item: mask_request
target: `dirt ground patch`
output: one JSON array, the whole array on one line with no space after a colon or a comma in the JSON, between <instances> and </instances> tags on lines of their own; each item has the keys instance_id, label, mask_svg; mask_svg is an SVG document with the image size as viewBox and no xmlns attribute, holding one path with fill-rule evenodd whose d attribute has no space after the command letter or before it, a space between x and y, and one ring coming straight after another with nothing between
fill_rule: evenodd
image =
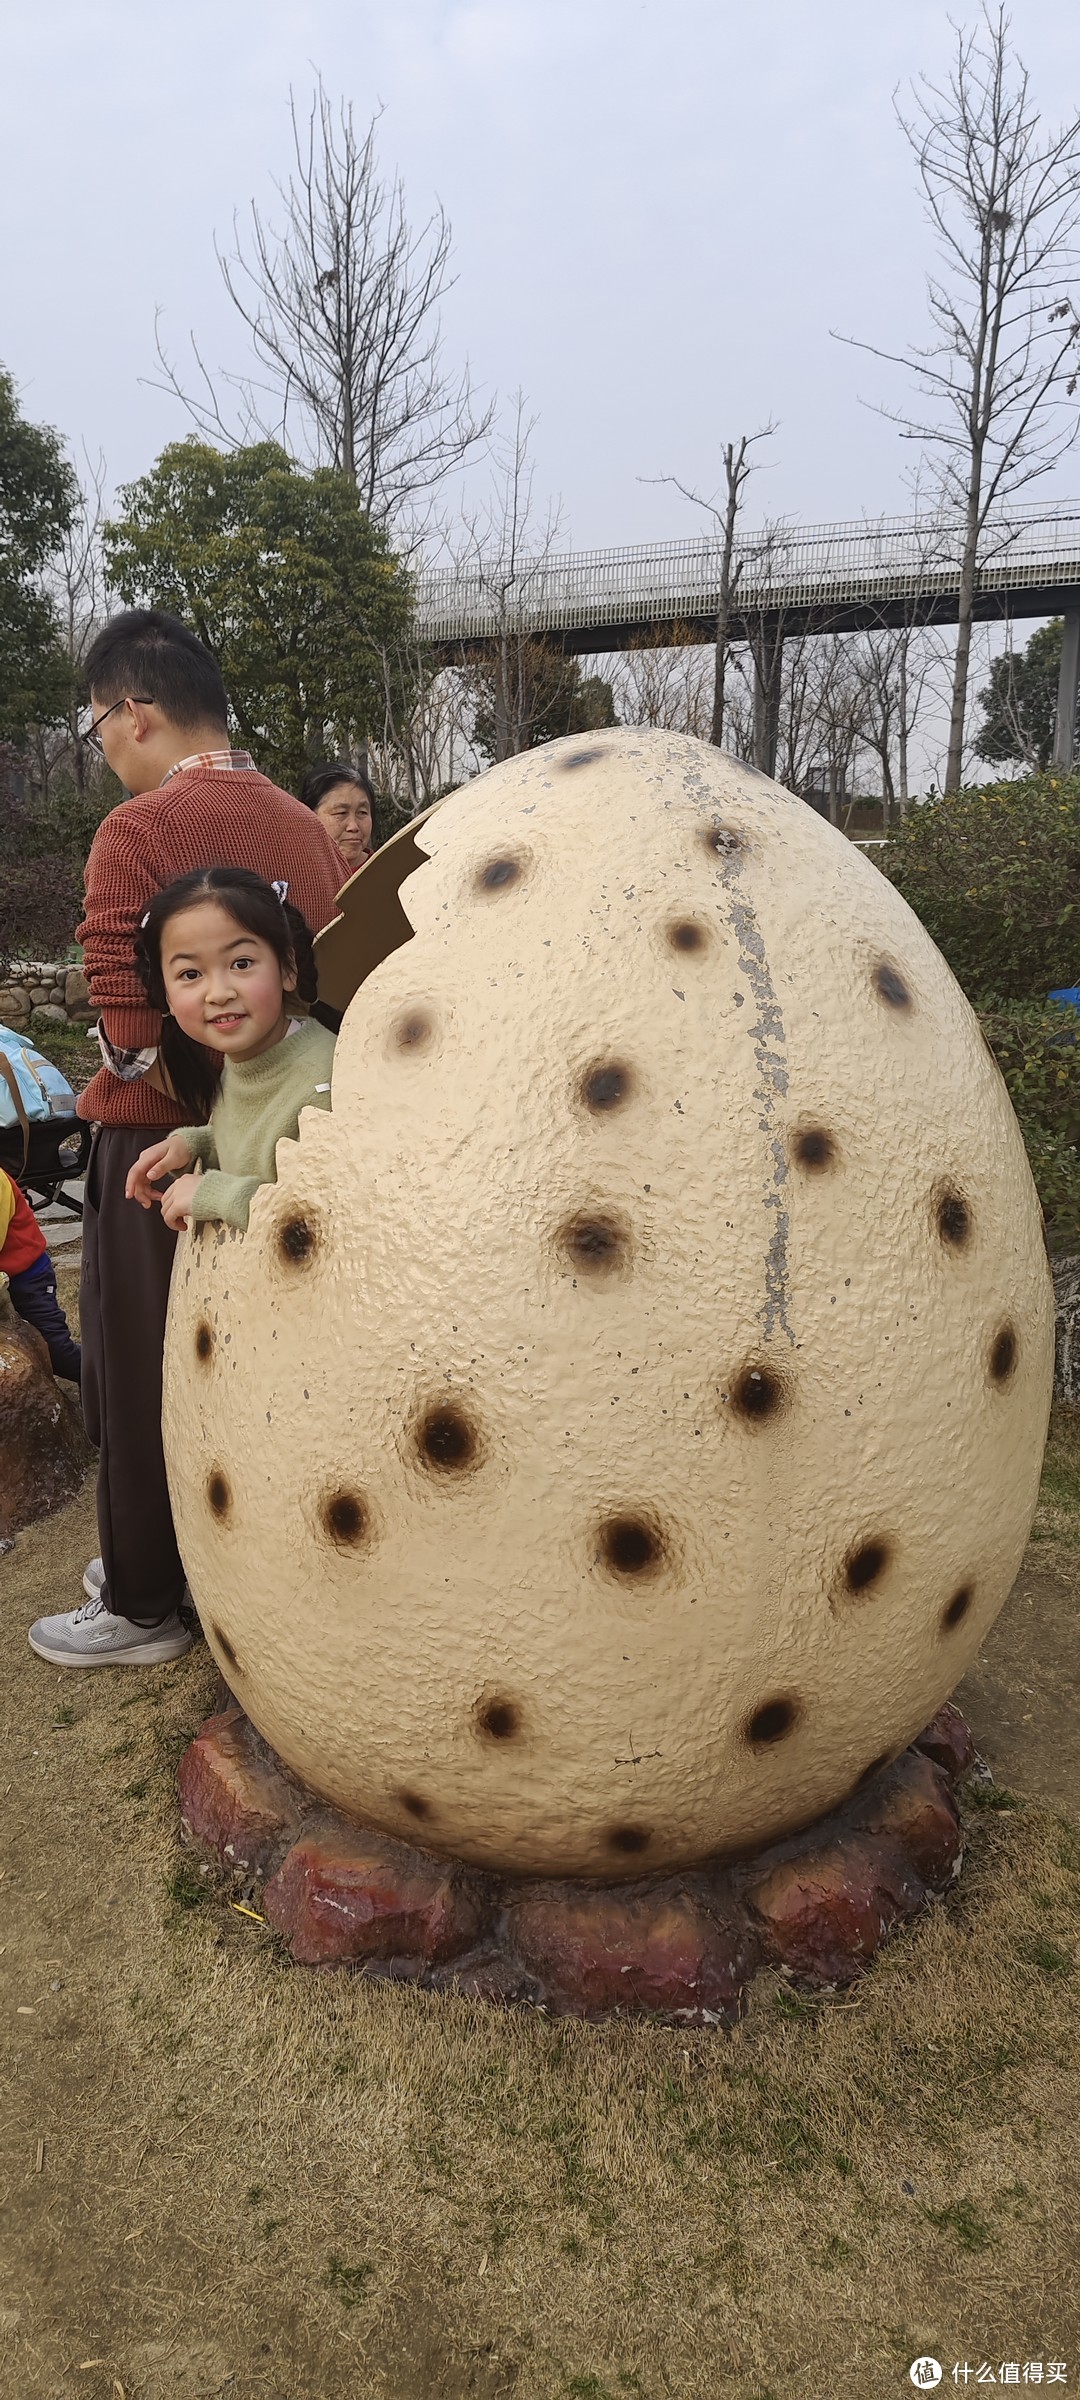
<instances>
[{"instance_id":1,"label":"dirt ground patch","mask_svg":"<svg viewBox=\"0 0 1080 2400\"><path fill-rule=\"evenodd\" d=\"M1080 2217L1075 2132L1080 2105L1080 1778L1067 1694L1075 1694L1080 1435L1068 1421L1057 1426L1037 1534L1015 1594L961 1696L1006 1794L972 1794L969 1862L951 1899L892 1945L853 1994L810 2000L763 1976L746 2023L733 2037L630 2026L555 2025L531 2012L501 2013L344 1973L294 1970L265 1929L233 1908L176 1842L175 1760L210 1703L215 1679L206 1651L147 1673L58 1674L33 1657L24 1636L32 1615L77 1601L81 1568L95 1546L91 1490L0 1561L4 1854L0 1896L0 2024L5 2084L0 2304L4 2400L368 2400L795 2400L909 2394L908 2363L926 2350L947 2364L1063 2359L1080 2375L1074 2229Z\"/></svg>"}]
</instances>

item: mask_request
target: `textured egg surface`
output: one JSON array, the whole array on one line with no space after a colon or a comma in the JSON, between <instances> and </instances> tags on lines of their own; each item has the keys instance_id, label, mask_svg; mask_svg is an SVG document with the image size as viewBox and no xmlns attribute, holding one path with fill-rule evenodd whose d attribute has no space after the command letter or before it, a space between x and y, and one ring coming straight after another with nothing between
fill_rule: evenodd
<instances>
[{"instance_id":1,"label":"textured egg surface","mask_svg":"<svg viewBox=\"0 0 1080 2400\"><path fill-rule=\"evenodd\" d=\"M247 1236L208 1226L181 1239L174 1276L166 1358L166 1448L181 1552L213 1653L256 1726L317 1794L391 1833L493 1868L617 1879L754 1848L812 1822L909 1742L963 1675L1014 1582L1035 1504L1052 1375L1052 1300L1037 1198L1006 1088L969 1005L921 925L876 867L801 801L710 747L671 734L620 729L516 757L455 794L411 836L427 856L400 890L413 935L377 964L348 1007L335 1058L332 1114L309 1113L253 1205ZM348 892L345 923L363 918L364 874Z\"/></svg>"}]
</instances>

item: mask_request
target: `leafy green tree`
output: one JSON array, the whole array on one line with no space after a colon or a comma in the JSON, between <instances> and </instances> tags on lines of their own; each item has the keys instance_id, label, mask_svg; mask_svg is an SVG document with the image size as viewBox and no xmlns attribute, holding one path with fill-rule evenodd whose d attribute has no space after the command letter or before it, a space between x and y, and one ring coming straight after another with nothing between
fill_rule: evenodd
<instances>
[{"instance_id":1,"label":"leafy green tree","mask_svg":"<svg viewBox=\"0 0 1080 2400\"><path fill-rule=\"evenodd\" d=\"M72 521L77 495L76 481L54 431L30 424L20 413L13 378L0 368L0 739L22 746L32 723L53 723L64 715L72 677L60 643L56 613L40 579L43 568Z\"/></svg>"},{"instance_id":2,"label":"leafy green tree","mask_svg":"<svg viewBox=\"0 0 1080 2400\"><path fill-rule=\"evenodd\" d=\"M1020 654L1006 653L992 663L989 685L978 696L986 714L974 744L977 756L991 763L1013 763L1043 771L1049 767L1053 751L1062 643L1062 620L1058 618L1036 630Z\"/></svg>"},{"instance_id":3,"label":"leafy green tree","mask_svg":"<svg viewBox=\"0 0 1080 2400\"><path fill-rule=\"evenodd\" d=\"M386 660L399 658L405 647L411 607L408 579L383 530L372 525L350 477L329 468L305 473L274 442L259 443L226 455L192 437L167 447L149 473L120 492L123 515L105 527L106 564L111 585L127 603L168 607L188 621L219 658L240 737L262 767L283 783L294 783L330 740L342 748L363 740L383 722Z\"/></svg>"},{"instance_id":4,"label":"leafy green tree","mask_svg":"<svg viewBox=\"0 0 1080 2400\"><path fill-rule=\"evenodd\" d=\"M579 661L553 642L515 635L508 646L509 659L484 661L475 669L476 711L473 736L479 751L489 759L497 758L496 679L501 671L513 685L509 715L516 729L518 749L528 749L564 735L584 733L617 723L611 684L598 676L582 677Z\"/></svg>"}]
</instances>

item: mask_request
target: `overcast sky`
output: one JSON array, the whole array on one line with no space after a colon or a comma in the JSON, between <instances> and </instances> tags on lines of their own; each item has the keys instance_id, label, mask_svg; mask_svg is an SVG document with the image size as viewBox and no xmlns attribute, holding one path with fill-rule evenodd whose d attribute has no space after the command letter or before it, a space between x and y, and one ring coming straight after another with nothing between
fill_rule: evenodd
<instances>
[{"instance_id":1,"label":"overcast sky","mask_svg":"<svg viewBox=\"0 0 1080 2400\"><path fill-rule=\"evenodd\" d=\"M444 313L449 359L468 357L482 388L506 396L522 385L536 414L537 490L561 497L567 546L602 545L694 530L694 515L676 495L640 479L668 474L712 488L724 439L774 418L779 428L750 510L817 520L902 509L911 451L863 402L902 397L898 378L830 338L830 328L899 346L924 334L923 281L930 254L910 157L893 119L892 94L920 71L944 74L954 36L941 0L477 0L190 0L169 10L125 0L53 0L7 11L4 39L0 357L17 379L26 411L106 460L112 484L139 473L187 426L175 402L153 389L155 309L177 354L193 328L208 358L243 364L242 332L221 289L213 247L253 198L272 212L274 177L288 173L289 87L306 97L316 71L365 118L381 102L383 163L400 169L416 221L440 199L453 225L458 282ZM1041 105L1054 118L1080 100L1080 9L1057 0L1016 0L1012 26ZM1080 492L1075 453L1054 488Z\"/></svg>"}]
</instances>

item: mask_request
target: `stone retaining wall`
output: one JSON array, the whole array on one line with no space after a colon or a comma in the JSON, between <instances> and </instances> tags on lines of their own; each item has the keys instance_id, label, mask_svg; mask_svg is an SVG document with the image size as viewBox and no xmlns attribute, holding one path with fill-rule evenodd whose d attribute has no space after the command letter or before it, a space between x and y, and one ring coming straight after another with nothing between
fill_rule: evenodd
<instances>
[{"instance_id":1,"label":"stone retaining wall","mask_svg":"<svg viewBox=\"0 0 1080 2400\"><path fill-rule=\"evenodd\" d=\"M20 1032L44 1031L62 1025L85 1027L94 1021L98 1013L90 1001L85 975L80 967L47 962L14 960L0 979L0 1023Z\"/></svg>"}]
</instances>

